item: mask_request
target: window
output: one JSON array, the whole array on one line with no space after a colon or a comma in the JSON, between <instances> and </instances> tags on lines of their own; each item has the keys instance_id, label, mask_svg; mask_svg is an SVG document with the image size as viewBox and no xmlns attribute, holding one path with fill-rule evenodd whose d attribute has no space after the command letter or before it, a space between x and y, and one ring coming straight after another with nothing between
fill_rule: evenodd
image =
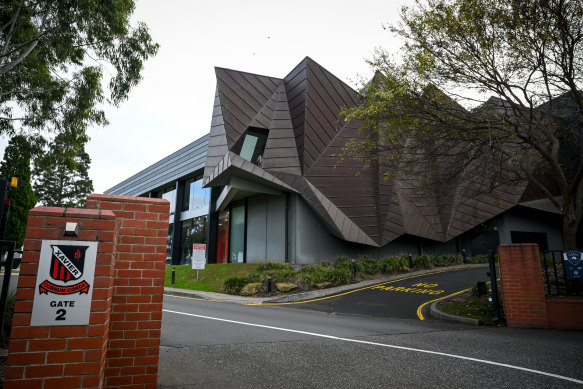
<instances>
[{"instance_id":1,"label":"window","mask_svg":"<svg viewBox=\"0 0 583 389\"><path fill-rule=\"evenodd\" d=\"M186 182L184 190L183 211L194 210L204 208L208 206L210 197L210 189L206 188L202 188L202 178L197 180L196 179L192 179Z\"/></svg>"},{"instance_id":2,"label":"window","mask_svg":"<svg viewBox=\"0 0 583 389\"><path fill-rule=\"evenodd\" d=\"M219 213L218 220L217 248L217 263L228 263L228 255L229 233L229 211L224 211Z\"/></svg>"},{"instance_id":3,"label":"window","mask_svg":"<svg viewBox=\"0 0 583 389\"><path fill-rule=\"evenodd\" d=\"M166 263L171 265L172 261L172 249L173 237L174 225L175 224L171 223L168 228L167 250L166 257Z\"/></svg>"},{"instance_id":4,"label":"window","mask_svg":"<svg viewBox=\"0 0 583 389\"><path fill-rule=\"evenodd\" d=\"M168 200L170 203L170 215L174 215L175 211L175 207L176 191L175 187L171 187L163 190L158 197L161 198Z\"/></svg>"},{"instance_id":5,"label":"window","mask_svg":"<svg viewBox=\"0 0 583 389\"><path fill-rule=\"evenodd\" d=\"M546 233L534 232L511 231L511 240L513 244L524 243L534 243L539 246L539 250L543 251L548 250L548 242Z\"/></svg>"},{"instance_id":6,"label":"window","mask_svg":"<svg viewBox=\"0 0 583 389\"><path fill-rule=\"evenodd\" d=\"M262 161L268 134L267 130L258 129L256 128L249 128L246 133L241 149L240 156L245 159L259 166L261 166Z\"/></svg>"},{"instance_id":7,"label":"window","mask_svg":"<svg viewBox=\"0 0 583 389\"><path fill-rule=\"evenodd\" d=\"M192 251L193 249L193 244L198 243L207 244L208 215L206 215L182 221L181 248L182 246L181 255L181 264L191 264Z\"/></svg>"}]
</instances>

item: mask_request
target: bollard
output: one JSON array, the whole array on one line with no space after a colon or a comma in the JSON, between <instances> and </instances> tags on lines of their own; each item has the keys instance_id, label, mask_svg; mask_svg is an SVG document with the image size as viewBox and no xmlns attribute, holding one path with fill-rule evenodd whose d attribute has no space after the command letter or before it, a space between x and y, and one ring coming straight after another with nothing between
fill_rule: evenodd
<instances>
[{"instance_id":1,"label":"bollard","mask_svg":"<svg viewBox=\"0 0 583 389\"><path fill-rule=\"evenodd\" d=\"M409 264L409 268L412 269L413 267L413 263L412 254L409 254L408 257Z\"/></svg>"},{"instance_id":2,"label":"bollard","mask_svg":"<svg viewBox=\"0 0 583 389\"><path fill-rule=\"evenodd\" d=\"M272 279L271 275L268 275L267 278L267 293L271 293L272 287Z\"/></svg>"},{"instance_id":3,"label":"bollard","mask_svg":"<svg viewBox=\"0 0 583 389\"><path fill-rule=\"evenodd\" d=\"M466 249L464 249L466 248L462 249L462 256L463 262L465 265L466 261Z\"/></svg>"},{"instance_id":4,"label":"bollard","mask_svg":"<svg viewBox=\"0 0 583 389\"><path fill-rule=\"evenodd\" d=\"M175 284L175 267L172 268L171 277L171 284Z\"/></svg>"},{"instance_id":5,"label":"bollard","mask_svg":"<svg viewBox=\"0 0 583 389\"><path fill-rule=\"evenodd\" d=\"M355 258L354 260L353 258L351 262L352 276L353 278L356 277L356 272L357 274L356 267Z\"/></svg>"}]
</instances>

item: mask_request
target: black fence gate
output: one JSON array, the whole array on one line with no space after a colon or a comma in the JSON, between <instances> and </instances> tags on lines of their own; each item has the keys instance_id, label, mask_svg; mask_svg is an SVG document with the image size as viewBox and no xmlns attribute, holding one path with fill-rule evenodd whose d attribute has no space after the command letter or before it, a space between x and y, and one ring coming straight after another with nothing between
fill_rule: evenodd
<instances>
[{"instance_id":1,"label":"black fence gate","mask_svg":"<svg viewBox=\"0 0 583 389\"><path fill-rule=\"evenodd\" d=\"M545 292L547 296L552 296L583 295L583 279L568 279L567 277L563 255L563 251L559 250L546 250L541 252L541 265L543 272L543 280L545 284Z\"/></svg>"}]
</instances>

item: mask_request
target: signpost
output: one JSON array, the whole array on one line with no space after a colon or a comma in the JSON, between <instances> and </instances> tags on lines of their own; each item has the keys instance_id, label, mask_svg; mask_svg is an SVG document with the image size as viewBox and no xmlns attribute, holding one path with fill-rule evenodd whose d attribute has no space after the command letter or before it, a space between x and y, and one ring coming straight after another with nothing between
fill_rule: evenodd
<instances>
[{"instance_id":1,"label":"signpost","mask_svg":"<svg viewBox=\"0 0 583 389\"><path fill-rule=\"evenodd\" d=\"M89 321L98 242L72 241L42 240L31 321L31 326L60 325L88 325Z\"/></svg>"},{"instance_id":2,"label":"signpost","mask_svg":"<svg viewBox=\"0 0 583 389\"><path fill-rule=\"evenodd\" d=\"M568 250L563 252L564 265L565 273L567 279L583 279L583 250Z\"/></svg>"},{"instance_id":3,"label":"signpost","mask_svg":"<svg viewBox=\"0 0 583 389\"><path fill-rule=\"evenodd\" d=\"M206 262L206 244L193 244L192 265L192 269L197 269L197 281L199 278L199 270L204 270Z\"/></svg>"}]
</instances>

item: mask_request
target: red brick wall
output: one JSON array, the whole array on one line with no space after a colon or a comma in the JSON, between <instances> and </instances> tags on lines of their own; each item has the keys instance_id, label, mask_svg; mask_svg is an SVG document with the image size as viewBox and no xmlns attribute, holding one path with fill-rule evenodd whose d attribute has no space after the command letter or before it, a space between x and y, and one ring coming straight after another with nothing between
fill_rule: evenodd
<instances>
[{"instance_id":1,"label":"red brick wall","mask_svg":"<svg viewBox=\"0 0 583 389\"><path fill-rule=\"evenodd\" d=\"M549 325L551 328L564 329L572 329L583 330L583 300L579 299L557 298L549 298L547 301L547 306L549 321Z\"/></svg>"},{"instance_id":2,"label":"red brick wall","mask_svg":"<svg viewBox=\"0 0 583 389\"><path fill-rule=\"evenodd\" d=\"M6 374L6 388L125 388L137 389L156 388L162 312L163 288L169 213L169 204L167 200L116 196L90 195L87 201L87 209L74 209L39 207L30 211L20 272ZM32 309L42 240L63 240L98 241L95 275L89 326L58 326L30 327ZM78 222L80 229L78 237L64 237L65 222Z\"/></svg>"},{"instance_id":3,"label":"red brick wall","mask_svg":"<svg viewBox=\"0 0 583 389\"><path fill-rule=\"evenodd\" d=\"M570 298L545 298L544 286L538 246L534 244L514 244L512 245L500 245L498 251L500 262L501 281L503 296L504 308L507 324L512 327L558 328L563 329L583 329L583 300Z\"/></svg>"},{"instance_id":4,"label":"red brick wall","mask_svg":"<svg viewBox=\"0 0 583 389\"><path fill-rule=\"evenodd\" d=\"M85 388L100 387L104 379L115 260L116 225L115 216L111 211L38 207L30 211L29 215L16 299L7 367L5 377L5 388ZM98 249L89 326L40 326L30 327L31 317L41 245L42 239L98 241ZM64 227L66 221L79 223L80 231L78 238L63 237Z\"/></svg>"},{"instance_id":5,"label":"red brick wall","mask_svg":"<svg viewBox=\"0 0 583 389\"><path fill-rule=\"evenodd\" d=\"M110 341L107 358L105 387L118 388L128 387L135 388L156 388L162 313L162 305L168 229L169 205L168 200L92 194L88 198L86 207L112 211L120 223L118 233L117 259L114 280L114 291L110 329Z\"/></svg>"}]
</instances>

